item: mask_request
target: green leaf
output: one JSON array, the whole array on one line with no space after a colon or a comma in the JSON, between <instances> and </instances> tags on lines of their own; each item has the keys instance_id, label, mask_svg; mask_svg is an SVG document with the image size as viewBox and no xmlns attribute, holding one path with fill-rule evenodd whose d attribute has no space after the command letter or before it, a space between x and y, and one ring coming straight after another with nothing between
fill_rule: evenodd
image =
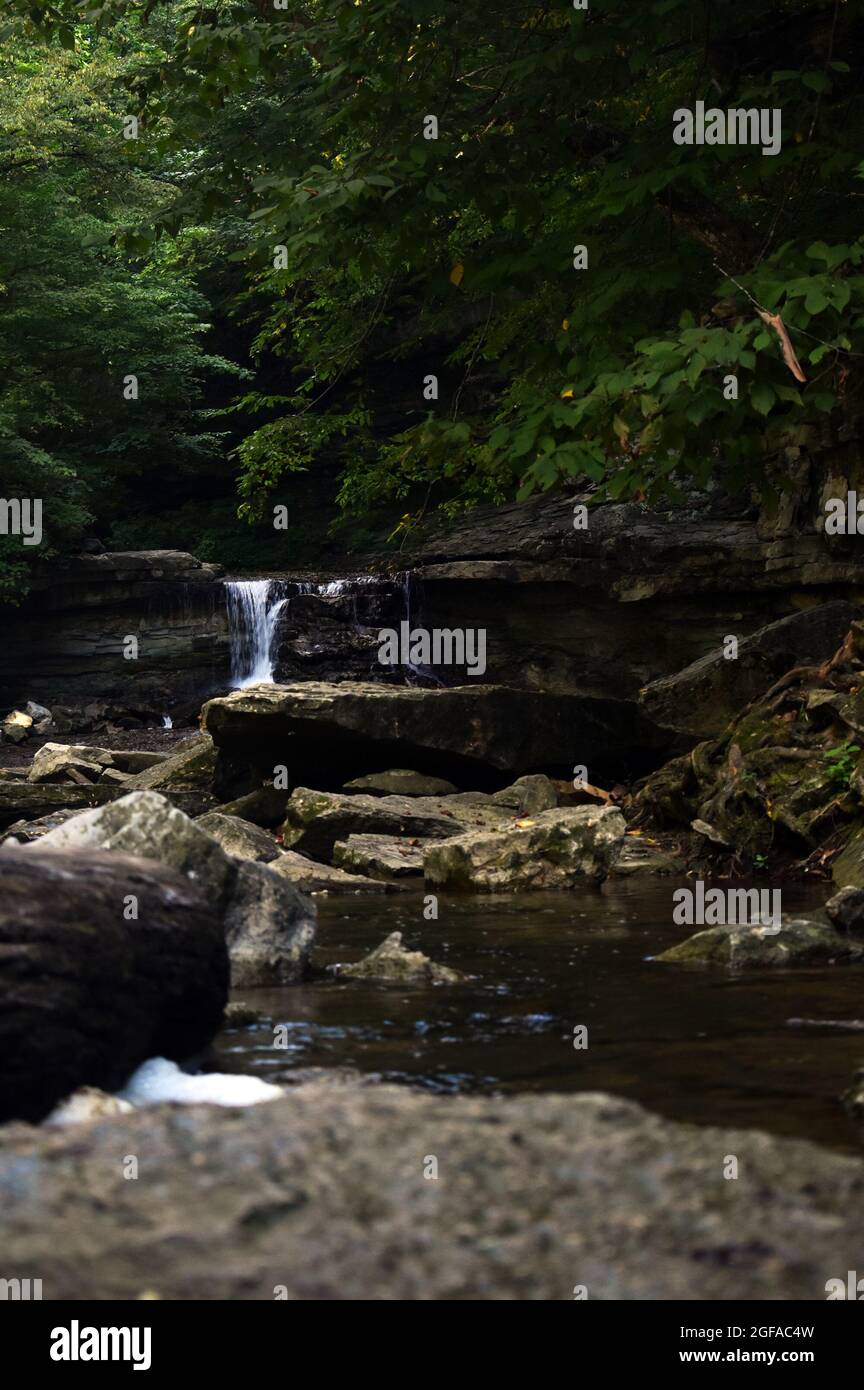
<instances>
[{"instance_id":1,"label":"green leaf","mask_svg":"<svg viewBox=\"0 0 864 1390\"><path fill-rule=\"evenodd\" d=\"M776 399L775 391L769 384L760 382L755 384L750 390L750 400L757 412L764 416L769 413Z\"/></svg>"}]
</instances>

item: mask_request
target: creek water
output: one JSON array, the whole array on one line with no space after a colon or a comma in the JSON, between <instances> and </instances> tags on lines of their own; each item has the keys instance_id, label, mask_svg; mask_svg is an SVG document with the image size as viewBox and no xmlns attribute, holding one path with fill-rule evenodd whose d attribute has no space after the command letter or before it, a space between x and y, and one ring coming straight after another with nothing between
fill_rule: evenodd
<instances>
[{"instance_id":1,"label":"creek water","mask_svg":"<svg viewBox=\"0 0 864 1390\"><path fill-rule=\"evenodd\" d=\"M439 898L439 920L424 921L422 893L316 898L320 919L314 965L319 978L297 986L246 991L232 996L262 1009L265 1020L251 1027L222 1031L207 1063L278 1082L301 1068L351 1068L391 1082L409 1083L440 1092L603 1091L628 1097L669 1118L706 1125L739 1126L810 1139L838 1149L860 1153L859 1135L837 1100L864 1061L864 1035L787 1028L788 1018L855 1019L864 1015L864 967L733 973L723 969L664 965L650 959L689 931L671 923L673 880L615 880L577 893ZM403 931L403 943L473 977L450 986L391 986L326 976L326 967L359 959L393 930ZM784 886L783 911L801 912L821 906L830 892L829 884ZM573 1049L574 1027L588 1026L588 1049ZM288 1050L274 1046L274 1025L287 1025Z\"/></svg>"}]
</instances>

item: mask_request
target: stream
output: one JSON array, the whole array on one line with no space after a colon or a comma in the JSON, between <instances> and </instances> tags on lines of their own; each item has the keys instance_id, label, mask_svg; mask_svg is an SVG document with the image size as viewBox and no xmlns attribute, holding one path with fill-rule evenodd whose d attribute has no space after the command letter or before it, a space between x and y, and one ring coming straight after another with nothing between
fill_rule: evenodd
<instances>
[{"instance_id":1,"label":"stream","mask_svg":"<svg viewBox=\"0 0 864 1390\"><path fill-rule=\"evenodd\" d=\"M347 1068L440 1092L606 1091L630 1098L669 1118L705 1125L741 1126L812 1140L839 1150L861 1152L855 1127L837 1100L864 1059L864 1035L788 1028L788 1018L852 1019L860 1017L864 967L742 973L658 965L649 958L681 938L682 928L671 924L672 879L609 882L602 890L495 897L439 898L439 921L424 921L422 894L408 891L379 898L316 896L320 923L314 962L320 978L297 986L250 990L232 996L262 1010L266 1021L221 1033L206 1064L278 1081L303 1068ZM474 978L446 987L386 986L323 975L328 965L359 959L393 930L402 930L405 944ZM785 886L784 911L810 911L825 902L826 884ZM588 1026L588 1049L573 1049L573 1027ZM274 1047L274 1025L287 1024L288 1049Z\"/></svg>"}]
</instances>

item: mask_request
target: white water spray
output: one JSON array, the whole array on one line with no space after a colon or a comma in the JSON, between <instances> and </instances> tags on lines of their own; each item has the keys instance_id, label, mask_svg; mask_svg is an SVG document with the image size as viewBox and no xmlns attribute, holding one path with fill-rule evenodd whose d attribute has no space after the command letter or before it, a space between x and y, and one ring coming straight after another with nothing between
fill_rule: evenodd
<instances>
[{"instance_id":1,"label":"white water spray","mask_svg":"<svg viewBox=\"0 0 864 1390\"><path fill-rule=\"evenodd\" d=\"M244 688L253 684L273 682L273 663L271 657L271 648L278 616L287 599L279 595L281 586L278 581L264 579L248 581L232 581L225 584L229 623L232 685L236 688Z\"/></svg>"}]
</instances>

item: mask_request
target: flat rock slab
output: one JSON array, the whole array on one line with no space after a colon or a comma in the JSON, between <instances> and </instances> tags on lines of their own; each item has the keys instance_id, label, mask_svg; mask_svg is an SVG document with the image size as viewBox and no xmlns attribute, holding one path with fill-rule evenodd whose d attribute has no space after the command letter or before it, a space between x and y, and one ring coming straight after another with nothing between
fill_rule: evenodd
<instances>
[{"instance_id":1,"label":"flat rock slab","mask_svg":"<svg viewBox=\"0 0 864 1390\"><path fill-rule=\"evenodd\" d=\"M271 871L291 882L303 892L313 894L324 892L336 894L379 892L392 891L397 885L390 881L370 878L359 874L349 873L338 867L315 861L298 852L286 851L267 866Z\"/></svg>"},{"instance_id":2,"label":"flat rock slab","mask_svg":"<svg viewBox=\"0 0 864 1390\"><path fill-rule=\"evenodd\" d=\"M336 841L345 841L352 835L444 839L474 828L501 828L513 821L513 812L496 805L483 793L464 793L444 798L388 796L379 797L322 791L301 787L293 791L287 804L283 836L284 847L297 849L319 859L331 859Z\"/></svg>"},{"instance_id":3,"label":"flat rock slab","mask_svg":"<svg viewBox=\"0 0 864 1390\"><path fill-rule=\"evenodd\" d=\"M79 787L70 783L46 783L34 784L21 780L0 781L0 829L9 827L14 822L36 820L63 810L84 811L108 804L129 792L134 787L134 779L126 778L121 784L101 783ZM202 814L214 806L214 798L206 793L192 790L167 789L162 792L171 803L193 817Z\"/></svg>"},{"instance_id":4,"label":"flat rock slab","mask_svg":"<svg viewBox=\"0 0 864 1390\"><path fill-rule=\"evenodd\" d=\"M389 879L422 874L424 853L431 842L418 839L404 840L394 836L376 835L350 835L346 841L337 841L333 850L333 863L344 869L377 878Z\"/></svg>"},{"instance_id":5,"label":"flat rock slab","mask_svg":"<svg viewBox=\"0 0 864 1390\"><path fill-rule=\"evenodd\" d=\"M432 689L347 681L253 686L207 702L202 711L203 727L210 733L219 752L217 783L226 796L238 795L280 763L290 768L296 781L333 777L336 785L373 770L376 762L384 769L397 762L463 783L479 770L522 773L551 768L571 768L576 761L595 766L598 759L623 757L668 742L630 701L519 690L507 686L487 685Z\"/></svg>"},{"instance_id":6,"label":"flat rock slab","mask_svg":"<svg viewBox=\"0 0 864 1390\"><path fill-rule=\"evenodd\" d=\"M685 1126L651 1115L632 1102L598 1094L530 1095L500 1099L434 1096L391 1087L310 1083L271 1103L242 1110L156 1107L59 1132L14 1125L0 1131L0 1236L6 1277L42 1276L44 1299L136 1300L145 1291L169 1300L272 1299L281 1285L291 1300L572 1300L574 1285L584 1284L590 1300L825 1300L825 1282L859 1266L864 1240L864 1162L805 1143L749 1131ZM120 1158L127 1153L141 1156L142 1181L126 1182ZM724 1157L738 1157L740 1178L724 1180ZM424 1155L438 1157L438 1181L424 1178Z\"/></svg>"}]
</instances>

